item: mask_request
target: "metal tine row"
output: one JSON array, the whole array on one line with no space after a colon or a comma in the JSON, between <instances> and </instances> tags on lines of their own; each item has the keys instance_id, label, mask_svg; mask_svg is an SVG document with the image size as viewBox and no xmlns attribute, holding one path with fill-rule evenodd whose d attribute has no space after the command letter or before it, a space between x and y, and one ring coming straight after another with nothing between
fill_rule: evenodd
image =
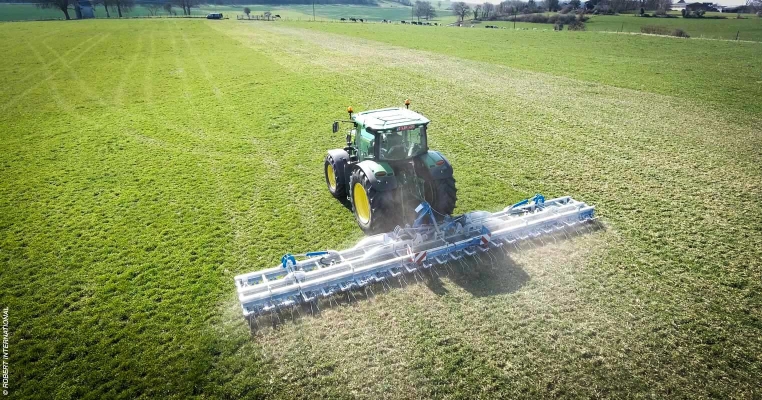
<instances>
[{"instance_id":1,"label":"metal tine row","mask_svg":"<svg viewBox=\"0 0 762 400\"><path fill-rule=\"evenodd\" d=\"M315 309L320 314L319 299L327 300L330 308L335 303L339 305L336 296L345 294L347 302L358 301L353 292L362 288L368 300L375 296L372 286L380 283L382 290L387 291L392 290L388 282L388 278L397 278L401 288L410 284L406 276L411 275L417 280L426 281L423 272L427 270L432 278L441 276L440 271L443 266L447 276L453 271L451 267L452 262L456 260L461 272L470 267L463 256L478 259L480 264L483 260L480 254L486 254L490 261L490 265L494 268L498 260L491 250L496 249L509 253L511 248L521 250L521 242L531 243L532 240L542 236L550 236L556 241L555 235L562 233L568 238L570 231L580 228L596 229L591 223L598 224L598 219L593 217L577 221L568 221L542 229L540 233L534 232L530 234L513 238L497 238L489 241L487 246L473 246L443 257L436 257L431 261L425 260L420 264L406 263L398 268L392 268L385 274L376 273L355 280L342 283L336 287L322 288L320 294L303 295L300 301L289 298L276 305L271 303L263 307L260 312L256 312L250 316L249 321L257 326L257 318L264 315L269 315L274 325L276 320L281 323L280 313L285 309L289 310L293 319L294 312L301 316L298 305L309 304L311 313L315 315Z\"/></svg>"},{"instance_id":2,"label":"metal tine row","mask_svg":"<svg viewBox=\"0 0 762 400\"><path fill-rule=\"evenodd\" d=\"M420 263L402 262L399 266L395 266L382 271L351 279L307 293L302 292L280 299L273 299L254 310L245 310L246 315L255 317L269 315L280 320L279 312L286 309L290 310L292 317L296 306L309 304L312 314L316 310L320 313L319 300L327 300L330 307L334 301L338 305L337 296L346 296L347 301L358 300L353 292L362 289L368 299L375 295L372 285L380 284L383 291L391 290L388 280L396 277L401 287L408 284L407 276L412 275L416 282L425 280L424 274L427 270L432 278L441 276L440 271L444 271L447 276L453 271L454 261L458 261L457 265L463 270L469 268L469 263L465 261L465 256L476 258L478 263L483 263L482 254L486 254L493 269L498 260L491 249L499 249L507 253L513 248L521 251L523 243L537 247L536 238L544 245L548 236L558 242L557 234L563 234L567 238L583 229L592 230L600 222L591 214L577 220L561 221L551 225L540 226L531 231L525 231L518 236L494 237L483 245L474 245L429 259L425 259ZM400 229L395 229L395 234L399 233ZM301 314L297 307L297 314Z\"/></svg>"}]
</instances>

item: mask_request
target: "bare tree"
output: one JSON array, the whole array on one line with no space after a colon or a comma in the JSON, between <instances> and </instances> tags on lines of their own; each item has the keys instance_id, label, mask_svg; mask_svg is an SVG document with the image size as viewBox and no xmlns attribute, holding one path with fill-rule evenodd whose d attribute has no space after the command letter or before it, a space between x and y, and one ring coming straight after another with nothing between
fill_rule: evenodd
<instances>
[{"instance_id":1,"label":"bare tree","mask_svg":"<svg viewBox=\"0 0 762 400\"><path fill-rule=\"evenodd\" d=\"M156 3L150 3L142 5L148 10L150 16L156 16L158 12L162 7L160 4Z\"/></svg>"},{"instance_id":2,"label":"bare tree","mask_svg":"<svg viewBox=\"0 0 762 400\"><path fill-rule=\"evenodd\" d=\"M98 5L103 5L107 18L110 18L109 8L111 5L111 0L92 0L91 2L93 6L94 7Z\"/></svg>"},{"instance_id":3,"label":"bare tree","mask_svg":"<svg viewBox=\"0 0 762 400\"><path fill-rule=\"evenodd\" d=\"M435 17L436 15L434 8L429 1L416 1L414 5L414 10L413 8L414 15L418 18L419 22L421 18L429 19Z\"/></svg>"},{"instance_id":4,"label":"bare tree","mask_svg":"<svg viewBox=\"0 0 762 400\"><path fill-rule=\"evenodd\" d=\"M484 19L488 19L494 14L495 10L495 5L491 3L485 2L482 6L482 18Z\"/></svg>"},{"instance_id":5,"label":"bare tree","mask_svg":"<svg viewBox=\"0 0 762 400\"><path fill-rule=\"evenodd\" d=\"M671 10L672 5L672 1L670 0L660 0L659 2L657 11L658 11L665 14L667 11Z\"/></svg>"},{"instance_id":6,"label":"bare tree","mask_svg":"<svg viewBox=\"0 0 762 400\"><path fill-rule=\"evenodd\" d=\"M436 17L436 11L434 7L429 3L429 6L427 7L426 14L425 16L427 20L429 20Z\"/></svg>"},{"instance_id":7,"label":"bare tree","mask_svg":"<svg viewBox=\"0 0 762 400\"><path fill-rule=\"evenodd\" d=\"M465 16L470 10L470 6L464 2L456 2L451 4L451 7L454 15L458 17L460 21L464 20Z\"/></svg>"},{"instance_id":8,"label":"bare tree","mask_svg":"<svg viewBox=\"0 0 762 400\"><path fill-rule=\"evenodd\" d=\"M199 1L195 0L175 0L177 5L181 7L183 10L183 14L186 15L190 16L191 14L191 8L197 5Z\"/></svg>"},{"instance_id":9,"label":"bare tree","mask_svg":"<svg viewBox=\"0 0 762 400\"><path fill-rule=\"evenodd\" d=\"M47 9L54 8L59 10L63 12L66 20L70 20L70 17L68 11L69 6L75 1L72 0L45 0L36 4L37 8Z\"/></svg>"},{"instance_id":10,"label":"bare tree","mask_svg":"<svg viewBox=\"0 0 762 400\"><path fill-rule=\"evenodd\" d=\"M247 17L247 19L251 19L250 18L251 9L249 7L245 7L243 10L243 11Z\"/></svg>"},{"instance_id":11,"label":"bare tree","mask_svg":"<svg viewBox=\"0 0 762 400\"><path fill-rule=\"evenodd\" d=\"M762 0L747 0L746 3L746 7L748 12L752 13L759 12L762 8Z\"/></svg>"},{"instance_id":12,"label":"bare tree","mask_svg":"<svg viewBox=\"0 0 762 400\"><path fill-rule=\"evenodd\" d=\"M173 7L172 3L168 2L163 5L163 9L167 12L168 15L175 15L174 10L173 12Z\"/></svg>"},{"instance_id":13,"label":"bare tree","mask_svg":"<svg viewBox=\"0 0 762 400\"><path fill-rule=\"evenodd\" d=\"M463 21L467 13L470 12L470 7L467 3L463 2L452 2L450 7L454 15L458 17L458 21Z\"/></svg>"},{"instance_id":14,"label":"bare tree","mask_svg":"<svg viewBox=\"0 0 762 400\"><path fill-rule=\"evenodd\" d=\"M478 5L475 5L472 11L474 16L474 19L478 19L478 15L481 10L481 7L483 6L476 4Z\"/></svg>"},{"instance_id":15,"label":"bare tree","mask_svg":"<svg viewBox=\"0 0 762 400\"><path fill-rule=\"evenodd\" d=\"M546 0L544 1L546 9L549 11L554 12L552 11L557 11L559 8L559 0Z\"/></svg>"},{"instance_id":16,"label":"bare tree","mask_svg":"<svg viewBox=\"0 0 762 400\"><path fill-rule=\"evenodd\" d=\"M119 19L123 17L123 12L125 13L131 11L134 6L134 0L113 0L111 4L112 4L111 8L117 10Z\"/></svg>"}]
</instances>

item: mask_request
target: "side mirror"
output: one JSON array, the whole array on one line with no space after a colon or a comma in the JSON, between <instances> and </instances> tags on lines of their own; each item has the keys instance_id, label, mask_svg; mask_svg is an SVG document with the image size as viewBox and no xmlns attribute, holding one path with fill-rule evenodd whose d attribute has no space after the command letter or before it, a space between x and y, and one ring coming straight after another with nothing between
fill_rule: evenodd
<instances>
[{"instance_id":1,"label":"side mirror","mask_svg":"<svg viewBox=\"0 0 762 400\"><path fill-rule=\"evenodd\" d=\"M339 129L339 122L337 121L335 121L332 126L332 129L333 133L337 133Z\"/></svg>"}]
</instances>

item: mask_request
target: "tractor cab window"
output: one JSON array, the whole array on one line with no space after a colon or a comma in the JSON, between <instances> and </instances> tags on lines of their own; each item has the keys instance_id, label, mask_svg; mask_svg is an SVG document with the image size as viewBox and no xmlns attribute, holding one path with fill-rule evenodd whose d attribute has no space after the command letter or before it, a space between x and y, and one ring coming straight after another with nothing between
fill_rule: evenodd
<instances>
[{"instance_id":1,"label":"tractor cab window","mask_svg":"<svg viewBox=\"0 0 762 400\"><path fill-rule=\"evenodd\" d=\"M370 158L374 158L375 135L367 132L363 129L361 129L358 134L358 148L360 155L360 159L362 160Z\"/></svg>"},{"instance_id":2,"label":"tractor cab window","mask_svg":"<svg viewBox=\"0 0 762 400\"><path fill-rule=\"evenodd\" d=\"M381 159L390 160L401 160L411 158L421 153L426 150L425 130L425 126L419 126L414 129L384 133L379 133L380 141L380 155Z\"/></svg>"}]
</instances>

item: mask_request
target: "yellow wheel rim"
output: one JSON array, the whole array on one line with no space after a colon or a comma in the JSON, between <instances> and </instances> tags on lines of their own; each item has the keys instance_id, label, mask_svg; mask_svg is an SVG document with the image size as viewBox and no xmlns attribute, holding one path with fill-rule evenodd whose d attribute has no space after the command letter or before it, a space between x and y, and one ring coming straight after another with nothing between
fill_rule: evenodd
<instances>
[{"instance_id":1,"label":"yellow wheel rim","mask_svg":"<svg viewBox=\"0 0 762 400\"><path fill-rule=\"evenodd\" d=\"M353 190L353 201L354 205L358 218L363 224L367 224L370 219L370 206L368 197L364 187L359 183L355 183Z\"/></svg>"},{"instance_id":2,"label":"yellow wheel rim","mask_svg":"<svg viewBox=\"0 0 762 400\"><path fill-rule=\"evenodd\" d=\"M327 167L326 172L327 177L329 186L331 190L335 190L336 188L336 181L335 174L333 166L329 164Z\"/></svg>"}]
</instances>

